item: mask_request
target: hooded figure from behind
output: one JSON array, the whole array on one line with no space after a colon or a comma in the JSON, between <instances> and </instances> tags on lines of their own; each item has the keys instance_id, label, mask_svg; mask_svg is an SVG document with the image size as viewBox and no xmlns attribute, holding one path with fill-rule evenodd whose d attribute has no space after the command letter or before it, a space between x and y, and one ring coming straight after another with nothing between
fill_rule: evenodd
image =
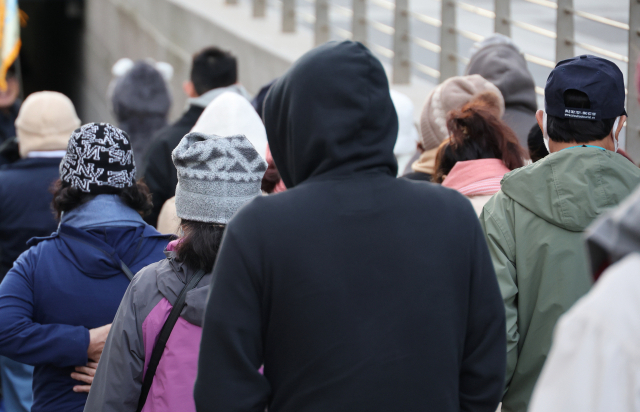
<instances>
[{"instance_id":1,"label":"hooded figure from behind","mask_svg":"<svg viewBox=\"0 0 640 412\"><path fill-rule=\"evenodd\" d=\"M495 276L477 218L469 202L458 193L435 185L396 178L397 164L393 153L398 131L397 117L389 92L388 80L381 64L362 43L329 42L305 54L275 83L265 101L264 119L271 150L288 190L275 196L259 196L244 206L228 224L214 270L214 281L206 309L194 399L198 411L339 411L422 411L426 408L441 411L495 411L503 390L505 358L504 313ZM257 371L264 364L264 376Z\"/></svg>"},{"instance_id":2,"label":"hooded figure from behind","mask_svg":"<svg viewBox=\"0 0 640 412\"><path fill-rule=\"evenodd\" d=\"M138 61L116 81L111 100L114 114L118 122L118 126L130 136L133 149L138 165L139 170L143 169L147 149L155 132L167 125L167 118L171 105L171 97L166 83L161 72L146 61Z\"/></svg>"},{"instance_id":3,"label":"hooded figure from behind","mask_svg":"<svg viewBox=\"0 0 640 412\"><path fill-rule=\"evenodd\" d=\"M496 34L474 46L477 50L472 56L466 70L467 75L478 74L495 85L499 89L503 96L505 104L505 112L503 118L506 124L514 130L522 147L528 149L527 138L532 126L536 123L535 116L537 108L537 104L534 79L529 70L524 56L515 44L508 37Z\"/></svg>"}]
</instances>

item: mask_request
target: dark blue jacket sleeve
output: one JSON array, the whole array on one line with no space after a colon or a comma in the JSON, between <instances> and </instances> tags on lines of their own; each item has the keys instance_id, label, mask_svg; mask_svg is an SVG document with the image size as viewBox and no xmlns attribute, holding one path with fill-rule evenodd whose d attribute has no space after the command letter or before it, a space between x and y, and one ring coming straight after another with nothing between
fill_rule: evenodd
<instances>
[{"instance_id":1,"label":"dark blue jacket sleeve","mask_svg":"<svg viewBox=\"0 0 640 412\"><path fill-rule=\"evenodd\" d=\"M495 411L502 397L504 387L506 360L505 310L494 270L483 233L478 222L474 222L473 236L470 236L472 257L470 262L469 309L462 365L460 373L460 408L461 412L472 411L477 412L482 411L491 412Z\"/></svg>"},{"instance_id":2,"label":"dark blue jacket sleeve","mask_svg":"<svg viewBox=\"0 0 640 412\"><path fill-rule=\"evenodd\" d=\"M89 331L85 327L60 324L40 324L33 322L34 304L33 284L35 275L31 257L31 249L19 257L0 285L0 354L19 362L31 365L50 364L61 367L85 365L87 361L87 350L89 343Z\"/></svg>"},{"instance_id":3,"label":"dark blue jacket sleeve","mask_svg":"<svg viewBox=\"0 0 640 412\"><path fill-rule=\"evenodd\" d=\"M260 295L262 295L259 278L259 263L256 251L258 247L242 241L243 249L234 234L234 223L233 219L227 229L214 269L214 280L211 287L205 314L197 376L194 392L196 408L199 412L214 411L226 411L263 412L267 405L270 387L265 377L258 372L263 360L262 348ZM247 256L243 250L253 251L252 256Z\"/></svg>"}]
</instances>

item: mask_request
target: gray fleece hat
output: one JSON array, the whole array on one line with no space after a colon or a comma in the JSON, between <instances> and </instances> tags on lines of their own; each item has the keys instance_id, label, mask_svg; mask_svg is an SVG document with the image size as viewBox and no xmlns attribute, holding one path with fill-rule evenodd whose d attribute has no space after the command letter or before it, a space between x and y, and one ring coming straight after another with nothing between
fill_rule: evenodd
<instances>
[{"instance_id":1,"label":"gray fleece hat","mask_svg":"<svg viewBox=\"0 0 640 412\"><path fill-rule=\"evenodd\" d=\"M255 197L261 195L261 182L268 165L244 135L222 137L197 133L190 133L184 136L172 153L173 162L177 169L178 181L176 192L176 209L178 217L189 220L214 223L226 224L240 207Z\"/></svg>"}]
</instances>

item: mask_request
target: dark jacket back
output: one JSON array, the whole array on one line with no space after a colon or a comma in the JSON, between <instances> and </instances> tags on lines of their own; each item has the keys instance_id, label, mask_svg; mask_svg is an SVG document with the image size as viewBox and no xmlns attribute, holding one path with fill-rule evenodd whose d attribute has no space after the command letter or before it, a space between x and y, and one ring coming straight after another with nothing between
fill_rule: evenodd
<instances>
[{"instance_id":1,"label":"dark jacket back","mask_svg":"<svg viewBox=\"0 0 640 412\"><path fill-rule=\"evenodd\" d=\"M268 406L269 411L495 411L504 385L505 349L504 310L490 258L475 214L468 201L454 191L426 183L395 179L397 166L392 152L397 132L397 119L383 67L361 43L326 43L305 55L273 86L265 103L265 121L271 150L289 190L281 194L257 198L239 211L229 224L214 270L214 281L205 317L195 398L198 411L240 410L261 412ZM257 372L264 363L264 376Z\"/></svg>"},{"instance_id":2,"label":"dark jacket back","mask_svg":"<svg viewBox=\"0 0 640 412\"><path fill-rule=\"evenodd\" d=\"M148 186L153 196L153 211L144 220L151 225L156 226L159 213L164 203L170 198L174 196L177 183L177 172L172 160L171 154L182 138L191 130L202 113L205 108L191 105L181 118L174 123L158 131L147 151L143 175L145 182Z\"/></svg>"},{"instance_id":3,"label":"dark jacket back","mask_svg":"<svg viewBox=\"0 0 640 412\"><path fill-rule=\"evenodd\" d=\"M59 175L60 158L26 158L0 168L0 282L20 254L27 249L27 241L33 237L40 237L49 235L56 230L57 224L50 206L52 198L49 188Z\"/></svg>"}]
</instances>

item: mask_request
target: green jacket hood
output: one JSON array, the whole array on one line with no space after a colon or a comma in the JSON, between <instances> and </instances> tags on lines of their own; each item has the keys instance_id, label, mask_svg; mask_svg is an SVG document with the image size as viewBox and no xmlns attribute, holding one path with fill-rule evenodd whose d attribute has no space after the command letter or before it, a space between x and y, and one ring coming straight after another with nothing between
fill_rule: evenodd
<instances>
[{"instance_id":1,"label":"green jacket hood","mask_svg":"<svg viewBox=\"0 0 640 412\"><path fill-rule=\"evenodd\" d=\"M554 153L537 162L506 174L501 183L504 194L545 221L569 231L582 231L606 210L619 204L627 197L640 182L640 169L624 157L616 153L595 148L582 147Z\"/></svg>"}]
</instances>

